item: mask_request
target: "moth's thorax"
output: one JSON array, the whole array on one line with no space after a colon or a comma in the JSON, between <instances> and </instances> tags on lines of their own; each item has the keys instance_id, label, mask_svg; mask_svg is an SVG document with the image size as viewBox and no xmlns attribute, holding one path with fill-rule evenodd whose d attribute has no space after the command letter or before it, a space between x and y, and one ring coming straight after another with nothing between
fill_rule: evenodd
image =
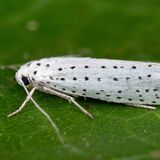
<instances>
[{"instance_id":1,"label":"moth's thorax","mask_svg":"<svg viewBox=\"0 0 160 160\"><path fill-rule=\"evenodd\" d=\"M49 59L45 58L47 59L35 60L37 61L32 61L21 66L21 68L17 71L16 75L16 79L18 83L18 84L22 86L22 83L28 88L32 87L36 85L36 86L41 85L41 79L43 79L43 80L50 74L54 75L53 74L53 71L56 60L48 58Z\"/></svg>"}]
</instances>

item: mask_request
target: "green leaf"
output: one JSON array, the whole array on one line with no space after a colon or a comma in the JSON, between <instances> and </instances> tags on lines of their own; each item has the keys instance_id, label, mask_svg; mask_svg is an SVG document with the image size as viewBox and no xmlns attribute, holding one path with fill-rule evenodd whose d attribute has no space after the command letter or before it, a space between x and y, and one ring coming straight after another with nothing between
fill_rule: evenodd
<instances>
[{"instance_id":1,"label":"green leaf","mask_svg":"<svg viewBox=\"0 0 160 160\"><path fill-rule=\"evenodd\" d=\"M16 0L12 1L6 0L0 0L0 65L22 64L31 60L46 57L68 55L72 54L89 57L136 60L143 61L160 61L160 23L159 19L160 15L160 1L156 0L136 0L132 1L118 0L106 0L93 1L85 0L79 1L65 0L32 0L24 1ZM61 145L54 131L46 119L34 106L31 102L27 104L22 112L11 118L7 118L7 115L17 109L26 97L24 90L16 82L14 78L15 72L8 69L0 70L0 160L15 160L19 159L26 160L50 160L54 159L59 160L73 160L77 159L94 160L145 160L160 159L160 108L154 111L130 107L120 104L108 103L91 99L84 100L82 97L76 100L94 115L95 119L91 120L78 110L75 106L60 98L39 92L34 93L34 97L40 106L51 116L58 126L67 144L71 145L67 149Z\"/></svg>"}]
</instances>

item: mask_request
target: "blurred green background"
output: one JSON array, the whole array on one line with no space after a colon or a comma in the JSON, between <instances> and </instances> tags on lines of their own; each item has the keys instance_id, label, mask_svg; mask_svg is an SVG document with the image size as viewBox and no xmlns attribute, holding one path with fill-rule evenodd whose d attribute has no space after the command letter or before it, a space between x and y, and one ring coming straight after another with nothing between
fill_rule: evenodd
<instances>
[{"instance_id":1,"label":"blurred green background","mask_svg":"<svg viewBox=\"0 0 160 160\"><path fill-rule=\"evenodd\" d=\"M160 0L131 0L127 1L123 0L83 0L79 1L71 0L30 0L26 1L20 0L0 0L0 65L17 64L22 64L30 60L46 57L54 56L75 55L90 57L120 59L147 61L160 61ZM127 107L122 104L115 104L98 101L90 99L86 100L79 98L78 102L89 110L96 117L93 121L86 117L72 105L66 101L57 97L38 92L34 96L37 101L51 116L55 120L61 131L67 143L77 148L76 152L70 149L64 148L59 142L55 133L45 118L34 108L32 103L29 103L23 112L12 118L6 118L6 115L18 108L26 96L22 88L18 85L14 79L14 72L10 70L0 70L0 160L15 160L19 159L24 160L61 160L59 159L70 160L80 159L89 160L145 160L160 159L160 111L159 106L156 111L152 111L130 107Z\"/></svg>"}]
</instances>

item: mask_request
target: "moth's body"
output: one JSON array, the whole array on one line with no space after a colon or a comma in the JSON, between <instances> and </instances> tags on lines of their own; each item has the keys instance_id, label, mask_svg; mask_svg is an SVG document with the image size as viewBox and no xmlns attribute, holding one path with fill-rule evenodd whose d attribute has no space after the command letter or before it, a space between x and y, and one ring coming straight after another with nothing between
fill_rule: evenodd
<instances>
[{"instance_id":1,"label":"moth's body","mask_svg":"<svg viewBox=\"0 0 160 160\"><path fill-rule=\"evenodd\" d=\"M39 111L44 114L55 130L58 136L61 143L64 144L64 140L60 133L58 128L47 113L39 106L32 96L35 90L39 90L51 94L56 95L67 100L72 103L88 116L93 119L93 116L77 103L73 97L81 96L82 97L88 97L103 100L109 102L123 103L137 107L140 107L150 109L155 109L155 107L149 105L160 105L160 63L151 63L131 61L113 60L104 59L84 58L70 58L60 57L58 58L46 58L36 61L32 61L20 67L16 74L16 79L19 84L26 90L27 96L25 100L19 108L14 112L8 115L9 117L14 115L21 111L29 100L31 100ZM31 88L30 93L27 88Z\"/></svg>"},{"instance_id":2,"label":"moth's body","mask_svg":"<svg viewBox=\"0 0 160 160\"><path fill-rule=\"evenodd\" d=\"M52 90L54 90L67 95L76 96L88 97L103 100L109 102L121 103L133 105L143 104L148 105L156 105L160 104L160 63L139 62L133 61L111 60L105 59L83 58L67 58L61 57L59 58L46 58L36 61L32 61L22 66L18 72L21 76L28 76L30 83L38 89L45 92L50 93L48 90L44 90L43 86Z\"/></svg>"}]
</instances>

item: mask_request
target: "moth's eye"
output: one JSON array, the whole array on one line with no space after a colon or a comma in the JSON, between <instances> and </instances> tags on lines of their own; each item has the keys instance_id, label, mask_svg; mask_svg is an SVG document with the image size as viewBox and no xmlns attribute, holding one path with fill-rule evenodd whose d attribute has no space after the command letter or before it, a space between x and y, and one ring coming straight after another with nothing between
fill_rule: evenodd
<instances>
[{"instance_id":1,"label":"moth's eye","mask_svg":"<svg viewBox=\"0 0 160 160\"><path fill-rule=\"evenodd\" d=\"M30 83L27 77L23 76L22 75L22 80L24 84L25 86L26 84L26 86L30 84Z\"/></svg>"}]
</instances>

